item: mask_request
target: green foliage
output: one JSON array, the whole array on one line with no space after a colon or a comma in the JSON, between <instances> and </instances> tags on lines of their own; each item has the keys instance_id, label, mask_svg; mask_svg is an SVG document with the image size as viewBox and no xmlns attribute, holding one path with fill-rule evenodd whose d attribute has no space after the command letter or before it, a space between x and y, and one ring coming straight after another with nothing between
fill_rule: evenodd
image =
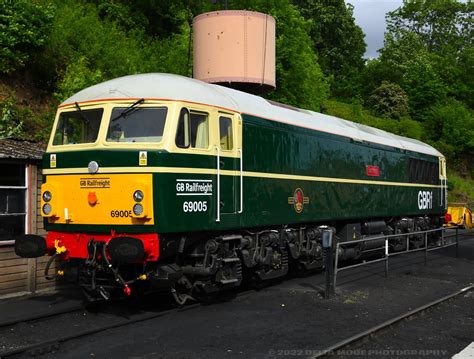
<instances>
[{"instance_id":1,"label":"green foliage","mask_svg":"<svg viewBox=\"0 0 474 359\"><path fill-rule=\"evenodd\" d=\"M421 119L427 110L434 104L444 101L447 93L447 87L442 81L440 77L436 72L433 67L428 56L418 56L406 64L407 67L400 84L407 94L409 98L410 114L415 118Z\"/></svg>"},{"instance_id":2,"label":"green foliage","mask_svg":"<svg viewBox=\"0 0 474 359\"><path fill-rule=\"evenodd\" d=\"M403 6L394 11L390 12L387 17L387 28L388 32L393 34L397 37L402 36L407 32L414 33L420 37L430 52L455 52L459 51L467 46L472 46L474 40L472 30L472 20L474 17L474 4L472 1L462 2L454 0L404 0Z\"/></svg>"},{"instance_id":3,"label":"green foliage","mask_svg":"<svg viewBox=\"0 0 474 359\"><path fill-rule=\"evenodd\" d=\"M27 0L0 0L0 72L9 73L24 66L32 55L40 48L44 45L47 40L53 16L53 9L49 6L43 6Z\"/></svg>"},{"instance_id":4,"label":"green foliage","mask_svg":"<svg viewBox=\"0 0 474 359\"><path fill-rule=\"evenodd\" d=\"M0 138L15 138L19 137L22 133L23 129L23 122L19 119L16 107L14 101L10 98L0 102Z\"/></svg>"},{"instance_id":5,"label":"green foliage","mask_svg":"<svg viewBox=\"0 0 474 359\"><path fill-rule=\"evenodd\" d=\"M327 110L327 114L380 129L403 136L420 140L423 140L423 129L420 123L409 118L393 119L387 119L374 116L367 110L363 109L360 103L350 104L332 100L328 100L324 102L324 106Z\"/></svg>"},{"instance_id":6,"label":"green foliage","mask_svg":"<svg viewBox=\"0 0 474 359\"><path fill-rule=\"evenodd\" d=\"M57 96L59 100L63 100L66 98L71 96L75 93L93 84L102 82L104 78L102 71L97 69L95 70L90 69L90 65L89 65L86 57L80 57L76 60L74 60L68 64L61 81L58 85L58 89Z\"/></svg>"},{"instance_id":7,"label":"green foliage","mask_svg":"<svg viewBox=\"0 0 474 359\"><path fill-rule=\"evenodd\" d=\"M210 3L206 4L199 0L175 0L171 1L153 0L129 1L131 0L89 0L97 5L100 18L113 22L128 32L138 29L142 29L144 33L152 37L161 38L168 38L181 31L183 23L183 19L187 22L192 21L192 13L198 14L212 9Z\"/></svg>"},{"instance_id":8,"label":"green foliage","mask_svg":"<svg viewBox=\"0 0 474 359\"><path fill-rule=\"evenodd\" d=\"M377 81L388 81L399 85L405 92L408 96L410 113L413 117L420 119L433 104L444 100L448 90L446 85L443 82L432 63L432 56L429 52L419 36L414 33L405 32L403 36L396 37L391 34L387 34L385 38L385 45L381 52L380 59L373 62L367 68L368 76L373 80L367 84L370 86L366 91L375 91L374 86L378 87Z\"/></svg>"},{"instance_id":9,"label":"green foliage","mask_svg":"<svg viewBox=\"0 0 474 359\"><path fill-rule=\"evenodd\" d=\"M444 102L447 96L462 101L472 108L474 97L474 80L472 74L474 70L474 34L472 18L474 17L474 3L470 1L464 2L453 0L404 0L403 6L387 15L387 31L384 48L381 52L380 62L393 73L391 81L399 83L407 93L410 99L411 114L421 118L426 115L425 111L431 104Z\"/></svg>"},{"instance_id":10,"label":"green foliage","mask_svg":"<svg viewBox=\"0 0 474 359\"><path fill-rule=\"evenodd\" d=\"M45 53L45 62L49 62L51 67L55 68L58 75L57 84L57 99L63 100L77 91L93 84L109 79L130 74L150 72L166 72L182 74L187 74L188 70L187 58L189 38L189 27L185 23L178 33L169 38L158 41L146 36L139 28L126 32L111 21L102 21L99 15L99 9L94 4L78 4L75 0L57 2L58 12L62 15L56 17L50 38Z\"/></svg>"},{"instance_id":11,"label":"green foliage","mask_svg":"<svg viewBox=\"0 0 474 359\"><path fill-rule=\"evenodd\" d=\"M457 173L448 171L448 203L474 203L474 180L471 178L464 178L458 175Z\"/></svg>"},{"instance_id":12,"label":"green foliage","mask_svg":"<svg viewBox=\"0 0 474 359\"><path fill-rule=\"evenodd\" d=\"M310 35L314 43L314 50L318 57L319 63L325 74L331 78L331 93L333 97L349 98L355 96L359 90L359 75L364 67L364 61L363 56L367 47L364 41L364 35L360 27L356 25L353 13L353 6L343 0L291 0L294 4L298 6L303 16L310 21Z\"/></svg>"},{"instance_id":13,"label":"green foliage","mask_svg":"<svg viewBox=\"0 0 474 359\"><path fill-rule=\"evenodd\" d=\"M446 155L454 159L456 153L474 153L474 115L473 111L468 109L461 103L455 100L451 100L443 104L436 105L431 108L431 114L425 124L429 132L433 134L433 139L437 147Z\"/></svg>"},{"instance_id":14,"label":"green foliage","mask_svg":"<svg viewBox=\"0 0 474 359\"><path fill-rule=\"evenodd\" d=\"M277 90L269 96L274 100L295 106L314 110L318 109L323 100L327 99L329 88L326 79L317 61L317 57L312 50L312 43L308 33L308 24L299 13L295 7L289 4L284 1L280 1L280 6L275 8L270 11L271 15L275 17L277 25L276 52L276 74L278 81Z\"/></svg>"},{"instance_id":15,"label":"green foliage","mask_svg":"<svg viewBox=\"0 0 474 359\"><path fill-rule=\"evenodd\" d=\"M38 141L46 141L49 136L51 124L51 119L54 115L55 110L54 107L42 112L38 112L34 113L30 108L23 105L19 99L12 95L11 95L6 99L0 102L0 138L14 138Z\"/></svg>"},{"instance_id":16,"label":"green foliage","mask_svg":"<svg viewBox=\"0 0 474 359\"><path fill-rule=\"evenodd\" d=\"M408 114L408 98L406 94L400 86L396 84L385 81L383 81L381 85L376 89L373 92L369 99L368 105L369 105L375 115L385 118L393 118L398 119Z\"/></svg>"}]
</instances>

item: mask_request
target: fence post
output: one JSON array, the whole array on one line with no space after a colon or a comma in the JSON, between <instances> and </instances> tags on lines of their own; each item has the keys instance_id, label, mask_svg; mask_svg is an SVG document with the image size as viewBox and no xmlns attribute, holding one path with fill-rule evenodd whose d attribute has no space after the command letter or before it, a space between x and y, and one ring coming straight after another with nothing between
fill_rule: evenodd
<instances>
[{"instance_id":1,"label":"fence post","mask_svg":"<svg viewBox=\"0 0 474 359\"><path fill-rule=\"evenodd\" d=\"M427 265L427 261L428 247L427 234L425 231L425 247L424 260L424 264Z\"/></svg>"},{"instance_id":2,"label":"fence post","mask_svg":"<svg viewBox=\"0 0 474 359\"><path fill-rule=\"evenodd\" d=\"M333 278L332 289L335 293L335 291L337 281L338 269L339 257L338 252L339 254L339 244L340 243L336 242L336 246L334 256L335 256L334 259Z\"/></svg>"},{"instance_id":3,"label":"fence post","mask_svg":"<svg viewBox=\"0 0 474 359\"><path fill-rule=\"evenodd\" d=\"M388 248L388 239L385 239L385 277L388 277L389 263L388 264L389 259Z\"/></svg>"},{"instance_id":4,"label":"fence post","mask_svg":"<svg viewBox=\"0 0 474 359\"><path fill-rule=\"evenodd\" d=\"M455 237L456 243L456 257L457 259L459 255L458 251L459 243L459 235L458 237L459 226L456 226L456 232L455 236L457 237Z\"/></svg>"},{"instance_id":5,"label":"fence post","mask_svg":"<svg viewBox=\"0 0 474 359\"><path fill-rule=\"evenodd\" d=\"M331 229L324 229L322 235L322 239L323 249L325 252L325 280L326 278L325 296L326 300L327 299L334 295L334 288L332 287L333 281L333 272L334 266L333 268L334 260L333 262L334 254L333 233Z\"/></svg>"}]
</instances>

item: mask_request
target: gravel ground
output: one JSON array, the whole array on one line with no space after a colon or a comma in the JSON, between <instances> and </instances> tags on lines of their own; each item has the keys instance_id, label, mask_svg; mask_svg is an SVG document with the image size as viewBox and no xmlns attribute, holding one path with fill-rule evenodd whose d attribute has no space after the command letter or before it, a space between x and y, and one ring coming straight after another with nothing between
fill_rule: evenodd
<instances>
[{"instance_id":1,"label":"gravel ground","mask_svg":"<svg viewBox=\"0 0 474 359\"><path fill-rule=\"evenodd\" d=\"M441 357L439 358L450 357L474 341L474 292L471 291L432 309L422 315L401 323L393 328L388 329L365 342L361 344L348 347L332 356L341 358L346 357L360 358L371 357L407 357L416 358L421 357L432 358Z\"/></svg>"},{"instance_id":2,"label":"gravel ground","mask_svg":"<svg viewBox=\"0 0 474 359\"><path fill-rule=\"evenodd\" d=\"M388 278L384 278L383 263L343 272L339 276L336 297L329 300L323 299L321 293L325 277L321 274L303 278L293 278L259 291L250 292L226 302L204 305L185 311L173 313L160 318L111 330L62 344L58 352L42 356L53 358L84 358L88 357L139 358L275 358L308 357L333 344L391 318L465 287L474 281L474 241L463 243L460 248L461 258L455 259L453 248L430 253L428 265L423 265L423 254L413 254L394 258L390 263L390 272ZM474 340L473 315L474 297L468 296L452 301L419 317L395 327L395 331L383 333L363 345L349 349L369 349L406 348L410 350L428 349L443 350L438 357L450 357L461 350ZM75 325L88 326L107 319L119 318L125 314L110 311L106 314L88 315L83 318L69 318L31 328L13 328L17 333L4 338L3 343L13 343L16 337L31 340L42 337L48 332L54 336L71 330ZM0 331L0 341L6 333Z\"/></svg>"}]
</instances>

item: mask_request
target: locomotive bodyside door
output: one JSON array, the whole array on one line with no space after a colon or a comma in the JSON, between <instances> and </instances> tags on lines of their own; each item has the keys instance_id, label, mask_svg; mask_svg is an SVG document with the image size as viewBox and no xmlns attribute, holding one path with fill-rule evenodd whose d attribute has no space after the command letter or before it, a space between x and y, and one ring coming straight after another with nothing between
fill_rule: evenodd
<instances>
[{"instance_id":1,"label":"locomotive bodyside door","mask_svg":"<svg viewBox=\"0 0 474 359\"><path fill-rule=\"evenodd\" d=\"M219 192L220 214L225 215L241 213L240 195L241 191L241 177L243 173L241 170L241 143L240 139L241 127L241 121L238 115L223 112L219 112L215 124L217 128L219 142L216 147L216 151L219 159L216 164L219 186L218 190Z\"/></svg>"}]
</instances>

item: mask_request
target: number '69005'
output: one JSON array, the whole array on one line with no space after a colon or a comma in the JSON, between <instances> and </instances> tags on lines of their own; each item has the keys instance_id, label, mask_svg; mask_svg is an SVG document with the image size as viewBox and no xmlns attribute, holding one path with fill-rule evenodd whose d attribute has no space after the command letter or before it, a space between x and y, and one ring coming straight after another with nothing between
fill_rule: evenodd
<instances>
[{"instance_id":1,"label":"number '69005'","mask_svg":"<svg viewBox=\"0 0 474 359\"><path fill-rule=\"evenodd\" d=\"M207 201L187 201L183 202L183 212L206 212L207 210Z\"/></svg>"},{"instance_id":2,"label":"number '69005'","mask_svg":"<svg viewBox=\"0 0 474 359\"><path fill-rule=\"evenodd\" d=\"M131 217L132 215L132 211L130 210L113 210L110 212L110 216L113 217Z\"/></svg>"}]
</instances>

